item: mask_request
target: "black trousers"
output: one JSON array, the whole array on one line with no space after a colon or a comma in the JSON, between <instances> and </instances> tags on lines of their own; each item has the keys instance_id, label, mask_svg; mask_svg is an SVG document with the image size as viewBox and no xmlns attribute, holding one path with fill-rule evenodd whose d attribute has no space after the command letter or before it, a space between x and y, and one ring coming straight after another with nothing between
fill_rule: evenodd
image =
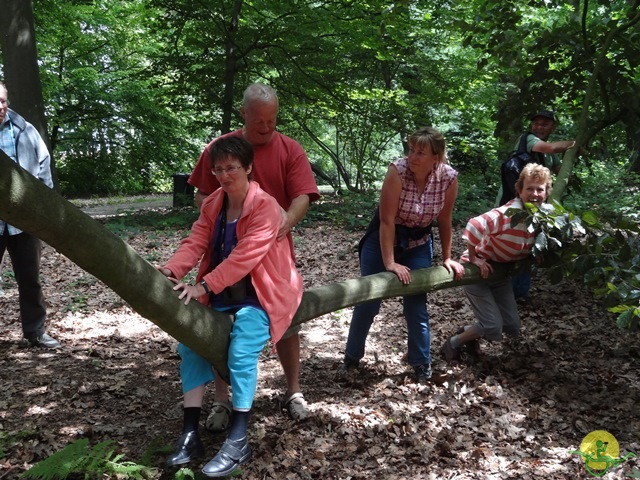
<instances>
[{"instance_id":1,"label":"black trousers","mask_svg":"<svg viewBox=\"0 0 640 480\"><path fill-rule=\"evenodd\" d=\"M17 235L9 235L7 226L0 237L0 261L7 250L9 254L18 287L21 319L24 338L31 338L41 335L45 332L44 326L46 319L46 307L39 276L42 247L41 241L36 237L24 232Z\"/></svg>"}]
</instances>

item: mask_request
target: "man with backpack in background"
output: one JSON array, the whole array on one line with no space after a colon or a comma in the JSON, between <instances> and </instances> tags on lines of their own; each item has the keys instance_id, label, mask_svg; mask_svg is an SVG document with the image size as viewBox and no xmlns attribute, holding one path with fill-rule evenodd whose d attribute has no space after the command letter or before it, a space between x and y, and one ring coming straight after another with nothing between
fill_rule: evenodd
<instances>
[{"instance_id":1,"label":"man with backpack in background","mask_svg":"<svg viewBox=\"0 0 640 480\"><path fill-rule=\"evenodd\" d=\"M547 140L554 131L557 125L557 120L553 111L543 110L531 117L531 122L527 139L527 151L539 154L543 160L542 165L550 169L556 176L561 166L561 157L557 154L567 152L565 151L576 146L575 140L548 142Z\"/></svg>"},{"instance_id":2,"label":"man with backpack in background","mask_svg":"<svg viewBox=\"0 0 640 480\"><path fill-rule=\"evenodd\" d=\"M534 162L549 168L554 174L558 173L561 163L561 158L558 154L563 153L576 145L575 140L548 142L550 135L554 132L557 125L557 120L553 111L543 110L532 116L529 130L519 138L511 157L503 164L502 173L503 186L498 197L500 206L515 198L515 184L520 172L526 163ZM513 178L513 185L510 184Z\"/></svg>"},{"instance_id":3,"label":"man with backpack in background","mask_svg":"<svg viewBox=\"0 0 640 480\"><path fill-rule=\"evenodd\" d=\"M525 165L534 162L546 167L557 175L561 165L562 160L559 154L565 152L576 145L575 140L547 142L550 136L554 131L557 125L557 119L554 112L547 110L541 110L531 117L530 129L519 138L515 150L501 168L502 185L498 197L500 207L515 197L515 183ZM530 303L529 293L531 282L531 273L527 271L513 276L513 286L515 299Z\"/></svg>"}]
</instances>

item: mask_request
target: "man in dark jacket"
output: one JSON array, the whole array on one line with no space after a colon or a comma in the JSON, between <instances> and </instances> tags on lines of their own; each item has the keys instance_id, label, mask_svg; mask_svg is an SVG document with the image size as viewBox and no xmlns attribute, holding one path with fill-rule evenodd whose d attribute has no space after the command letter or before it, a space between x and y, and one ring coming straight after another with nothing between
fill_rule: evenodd
<instances>
[{"instance_id":1,"label":"man in dark jacket","mask_svg":"<svg viewBox=\"0 0 640 480\"><path fill-rule=\"evenodd\" d=\"M39 239L0 220L0 264L6 249L9 253L19 292L20 311L23 333L27 345L53 349L59 347L60 343L45 332L46 307L39 277L42 245ZM8 107L8 93L4 84L0 81L0 149L15 162L49 187L53 187L50 165L50 155L43 140L35 127Z\"/></svg>"}]
</instances>

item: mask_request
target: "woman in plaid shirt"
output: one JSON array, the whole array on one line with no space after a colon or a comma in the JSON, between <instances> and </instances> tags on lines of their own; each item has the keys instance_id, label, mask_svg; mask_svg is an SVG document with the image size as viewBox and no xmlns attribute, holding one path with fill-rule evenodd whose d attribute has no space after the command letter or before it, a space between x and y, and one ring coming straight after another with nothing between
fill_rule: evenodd
<instances>
[{"instance_id":1,"label":"woman in plaid shirt","mask_svg":"<svg viewBox=\"0 0 640 480\"><path fill-rule=\"evenodd\" d=\"M437 219L441 241L444 267L458 279L462 277L465 268L451 258L452 212L458 190L457 173L447 162L445 141L440 132L431 127L423 127L412 134L408 140L410 148L408 156L395 160L389 167L382 186L379 210L360 244L360 263L362 276L388 271L395 273L403 284L411 283L411 270L432 267L432 247L431 224ZM416 380L423 381L431 378L430 336L429 318L426 302L426 293L403 297L404 316L407 322L408 338L408 363L413 367ZM374 318L378 314L381 301L375 300L355 306L352 318L343 363L337 375L343 376L357 367L364 356L366 340Z\"/></svg>"}]
</instances>

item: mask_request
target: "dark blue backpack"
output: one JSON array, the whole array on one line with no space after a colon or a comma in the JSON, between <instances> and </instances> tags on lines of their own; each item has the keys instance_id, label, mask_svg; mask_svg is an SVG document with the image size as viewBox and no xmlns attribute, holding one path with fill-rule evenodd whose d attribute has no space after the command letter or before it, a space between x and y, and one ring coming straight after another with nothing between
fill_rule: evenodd
<instances>
[{"instance_id":1,"label":"dark blue backpack","mask_svg":"<svg viewBox=\"0 0 640 480\"><path fill-rule=\"evenodd\" d=\"M539 154L532 152L527 152L527 142L530 132L526 132L521 136L517 150L512 152L507 160L502 164L501 169L502 196L499 202L500 206L505 204L512 199L516 197L516 193L515 186L517 181L524 166L530 163L537 163L543 165L544 161Z\"/></svg>"}]
</instances>

